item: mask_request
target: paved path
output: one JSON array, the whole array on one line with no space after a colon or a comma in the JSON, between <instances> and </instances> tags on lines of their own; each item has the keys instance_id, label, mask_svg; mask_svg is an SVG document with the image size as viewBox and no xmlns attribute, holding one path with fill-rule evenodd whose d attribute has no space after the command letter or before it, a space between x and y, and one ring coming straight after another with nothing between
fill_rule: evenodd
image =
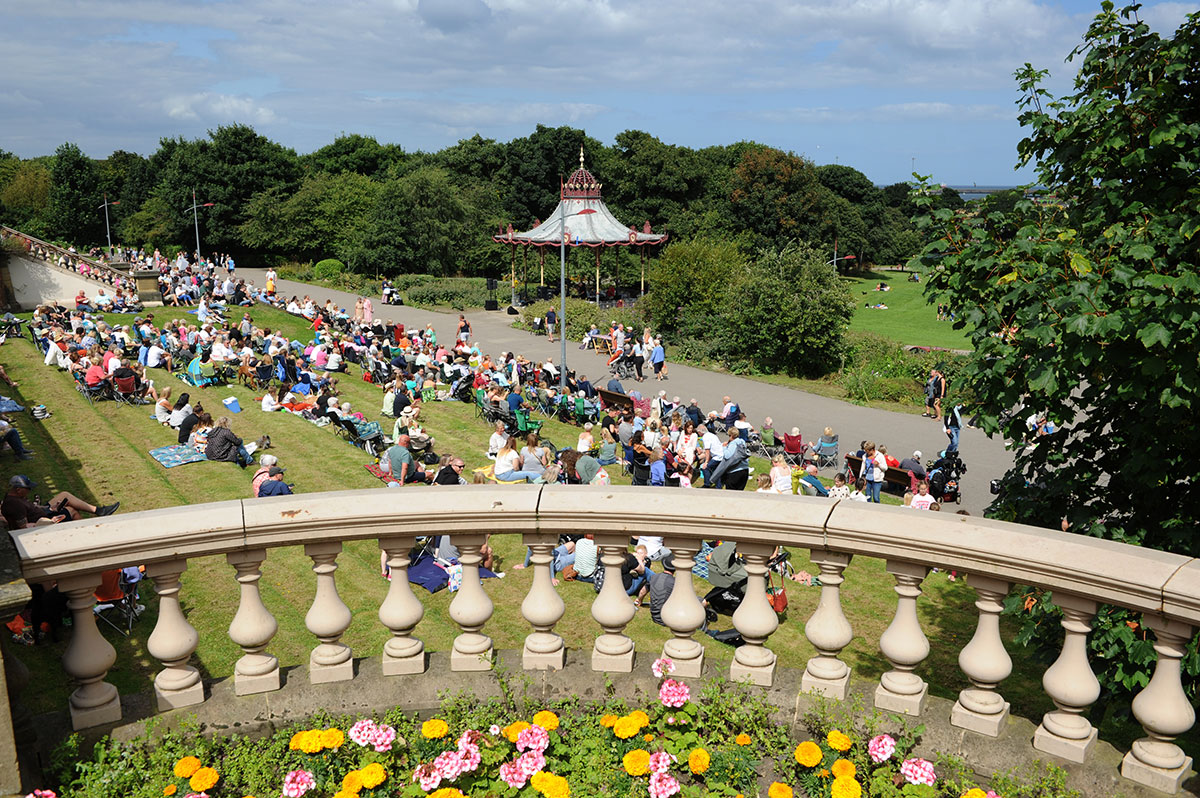
<instances>
[{"instance_id":1,"label":"paved path","mask_svg":"<svg viewBox=\"0 0 1200 798\"><path fill-rule=\"evenodd\" d=\"M814 440L827 425L840 435L842 454L865 438L887 446L890 454L902 459L918 448L927 460L948 443L940 423L915 415L864 407L790 388L678 364L669 364L670 379L665 382L626 383L626 391L639 387L648 396L664 388L670 397L679 396L685 403L695 397L705 410L719 409L723 395L729 395L741 405L751 423L758 427L766 415L773 418L776 430L781 433L799 426L805 440ZM962 508L980 516L992 497L988 489L990 481L1003 475L1014 460L999 437L990 439L977 429L963 429L959 448L969 469L962 483ZM486 344L485 350L496 356L502 351L515 351L532 360L560 359L560 344L511 327L514 317L504 312L477 312L468 314L474 336ZM372 297L376 317L420 328L431 322L442 336L453 333L457 323L457 314L425 310L408 306L385 306L379 297ZM594 383L602 385L608 380L603 358L568 341L567 366L591 378ZM350 293L279 279L277 289L286 296L307 294L322 303L327 297L351 309L357 297ZM265 270L238 268L238 275L263 285Z\"/></svg>"}]
</instances>

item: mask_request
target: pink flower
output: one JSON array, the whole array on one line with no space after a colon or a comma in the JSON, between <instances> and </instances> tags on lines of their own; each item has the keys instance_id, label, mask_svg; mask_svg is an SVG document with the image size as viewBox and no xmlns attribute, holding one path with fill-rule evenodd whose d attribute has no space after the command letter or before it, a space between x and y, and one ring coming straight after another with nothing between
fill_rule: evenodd
<instances>
[{"instance_id":1,"label":"pink flower","mask_svg":"<svg viewBox=\"0 0 1200 798\"><path fill-rule=\"evenodd\" d=\"M532 750L543 751L548 747L549 741L548 732L540 726L536 725L532 725L519 733L516 744L519 751Z\"/></svg>"},{"instance_id":2,"label":"pink flower","mask_svg":"<svg viewBox=\"0 0 1200 798\"><path fill-rule=\"evenodd\" d=\"M28 794L25 798L57 798L55 791L49 790L35 789L32 793Z\"/></svg>"},{"instance_id":3,"label":"pink flower","mask_svg":"<svg viewBox=\"0 0 1200 798\"><path fill-rule=\"evenodd\" d=\"M545 758L542 751L535 750L531 750L522 755L515 760L516 764L521 768L527 778L544 769L545 765Z\"/></svg>"},{"instance_id":4,"label":"pink flower","mask_svg":"<svg viewBox=\"0 0 1200 798\"><path fill-rule=\"evenodd\" d=\"M392 747L392 743L396 737L396 733L393 727L386 724L375 725L370 737L369 741L376 752L383 752L390 751Z\"/></svg>"},{"instance_id":5,"label":"pink flower","mask_svg":"<svg viewBox=\"0 0 1200 798\"><path fill-rule=\"evenodd\" d=\"M463 749L459 752L462 763L461 772L474 772L479 766L481 762L481 754L478 746L470 745Z\"/></svg>"},{"instance_id":6,"label":"pink flower","mask_svg":"<svg viewBox=\"0 0 1200 798\"><path fill-rule=\"evenodd\" d=\"M686 704L690 697L690 688L684 683L671 679L666 679L660 687L660 700L663 705L668 707L681 708Z\"/></svg>"},{"instance_id":7,"label":"pink flower","mask_svg":"<svg viewBox=\"0 0 1200 798\"><path fill-rule=\"evenodd\" d=\"M419 781L422 789L427 792L431 791L437 788L441 782L442 776L436 767L431 763L426 763L419 766L414 770L413 781Z\"/></svg>"},{"instance_id":8,"label":"pink flower","mask_svg":"<svg viewBox=\"0 0 1200 798\"><path fill-rule=\"evenodd\" d=\"M658 774L665 774L675 760L674 756L664 751L659 751L649 756L649 765L652 772Z\"/></svg>"},{"instance_id":9,"label":"pink flower","mask_svg":"<svg viewBox=\"0 0 1200 798\"><path fill-rule=\"evenodd\" d=\"M372 736L376 727L373 721L368 719L357 721L350 729L348 735L357 745L364 747L370 745Z\"/></svg>"},{"instance_id":10,"label":"pink flower","mask_svg":"<svg viewBox=\"0 0 1200 798\"><path fill-rule=\"evenodd\" d=\"M454 781L462 771L463 760L458 751L448 751L440 754L434 759L433 765L443 780Z\"/></svg>"},{"instance_id":11,"label":"pink flower","mask_svg":"<svg viewBox=\"0 0 1200 798\"><path fill-rule=\"evenodd\" d=\"M520 767L516 762L506 762L501 764L499 770L501 779L510 787L515 789L519 789L523 788L528 778Z\"/></svg>"},{"instance_id":12,"label":"pink flower","mask_svg":"<svg viewBox=\"0 0 1200 798\"><path fill-rule=\"evenodd\" d=\"M457 746L461 753L468 746L477 746L479 742L484 738L481 732L471 729L466 729L457 741Z\"/></svg>"},{"instance_id":13,"label":"pink flower","mask_svg":"<svg viewBox=\"0 0 1200 798\"><path fill-rule=\"evenodd\" d=\"M202 792L200 793L189 793L183 797L185 798L210 798L206 793Z\"/></svg>"},{"instance_id":14,"label":"pink flower","mask_svg":"<svg viewBox=\"0 0 1200 798\"><path fill-rule=\"evenodd\" d=\"M494 724L489 728L489 733L493 736L497 736L501 733L501 729L498 725Z\"/></svg>"},{"instance_id":15,"label":"pink flower","mask_svg":"<svg viewBox=\"0 0 1200 798\"><path fill-rule=\"evenodd\" d=\"M985 798L1002 798L999 794L992 790L988 790Z\"/></svg>"},{"instance_id":16,"label":"pink flower","mask_svg":"<svg viewBox=\"0 0 1200 798\"><path fill-rule=\"evenodd\" d=\"M675 725L676 721L675 717L670 715L667 719L668 726L669 725Z\"/></svg>"},{"instance_id":17,"label":"pink flower","mask_svg":"<svg viewBox=\"0 0 1200 798\"><path fill-rule=\"evenodd\" d=\"M913 758L904 761L900 767L900 771L905 777L909 784L933 786L936 780L933 763L920 758Z\"/></svg>"},{"instance_id":18,"label":"pink flower","mask_svg":"<svg viewBox=\"0 0 1200 798\"><path fill-rule=\"evenodd\" d=\"M869 755L873 763L879 764L889 759L895 750L895 740L890 735L884 734L880 734L869 741L868 748Z\"/></svg>"},{"instance_id":19,"label":"pink flower","mask_svg":"<svg viewBox=\"0 0 1200 798\"><path fill-rule=\"evenodd\" d=\"M674 673L675 668L673 661L667 657L661 657L653 662L652 667L652 673L657 678L661 678L666 674Z\"/></svg>"},{"instance_id":20,"label":"pink flower","mask_svg":"<svg viewBox=\"0 0 1200 798\"><path fill-rule=\"evenodd\" d=\"M300 798L311 789L316 786L316 781L312 773L304 770L295 770L288 773L285 777L282 793L285 798Z\"/></svg>"},{"instance_id":21,"label":"pink flower","mask_svg":"<svg viewBox=\"0 0 1200 798\"><path fill-rule=\"evenodd\" d=\"M667 798L679 792L680 788L679 782L673 777L665 773L655 772L650 776L648 788L649 794L652 798Z\"/></svg>"}]
</instances>

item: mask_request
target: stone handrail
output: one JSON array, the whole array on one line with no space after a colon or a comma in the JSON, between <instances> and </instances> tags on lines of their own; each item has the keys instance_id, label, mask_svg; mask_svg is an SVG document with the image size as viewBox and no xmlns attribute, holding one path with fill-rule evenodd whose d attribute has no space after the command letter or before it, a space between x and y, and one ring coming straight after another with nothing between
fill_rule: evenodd
<instances>
[{"instance_id":1,"label":"stone handrail","mask_svg":"<svg viewBox=\"0 0 1200 798\"><path fill-rule=\"evenodd\" d=\"M6 239L15 238L23 242L27 251L32 255L35 247L41 248L47 255L64 256L73 264L80 262L88 264L90 272L79 276L108 284L116 284L112 280L120 280L129 276L103 262L39 239L4 225L0 225L0 236ZM93 273L98 270L109 274L110 280L101 279ZM78 273L77 267L73 265L68 267ZM49 261L50 257L42 256Z\"/></svg>"},{"instance_id":2,"label":"stone handrail","mask_svg":"<svg viewBox=\"0 0 1200 798\"><path fill-rule=\"evenodd\" d=\"M116 654L96 628L91 608L102 570L144 563L160 598L159 618L147 648L165 666L154 681L159 710L205 701L204 684L189 661L199 639L179 608L180 577L190 558L224 554L235 570L242 598L228 633L245 653L235 666L234 686L239 695L279 689L279 662L266 651L277 627L256 585L269 548L302 544L313 563L318 588L305 623L318 642L309 660L312 683L353 679L352 652L341 640L352 619L336 590L336 561L345 540L378 539L394 576L378 617L392 633L381 654L386 676L424 671L424 646L413 634L425 611L408 584L409 553L419 535L448 534L461 553L463 584L450 606L450 616L461 629L450 656L453 670L491 669L494 651L484 628L494 609L477 574L485 531L521 534L532 551L533 583L520 611L532 627L522 655L525 669L564 668L564 641L553 631L566 609L551 583L552 552L560 534L593 531L607 578L591 609L600 630L592 654L593 670L631 672L635 644L623 631L636 612L621 586L620 568L630 535L660 534L674 553L677 580L661 617L674 636L663 647L683 677L700 675L705 649L693 638L705 617L690 574L703 539L736 540L748 574L745 598L732 618L745 643L736 649L729 678L771 685L777 657L766 645L779 622L766 597L766 564L777 546L808 548L822 578L820 603L803 630L818 653L806 666L801 689L843 700L851 670L839 657L854 635L840 603L843 572L855 554L884 559L898 597L894 619L880 640L880 650L892 665L875 690L876 707L916 716L924 712L928 687L914 671L931 650L915 611L921 583L933 566L965 572L979 599L977 632L958 657L970 684L953 708L951 723L975 733L997 737L1009 713L999 688L1012 669L998 628L1002 602L1014 583L1050 589L1063 612L1064 644L1042 682L1057 709L1045 715L1034 737L1035 748L1077 762L1084 761L1098 734L1084 715L1101 691L1087 659L1086 637L1099 604L1110 603L1143 613L1159 656L1153 678L1132 705L1147 734L1124 758L1123 775L1165 791L1177 791L1192 762L1172 740L1191 728L1195 715L1181 687L1180 659L1200 619L1200 560L1051 530L948 514L918 513L842 501L700 491L654 491L622 487L469 486L311 494L178 507L13 532L27 580L57 580L74 615L75 632L63 659L66 672L81 683L69 702L75 728L111 723L121 718L116 688L104 681Z\"/></svg>"}]
</instances>

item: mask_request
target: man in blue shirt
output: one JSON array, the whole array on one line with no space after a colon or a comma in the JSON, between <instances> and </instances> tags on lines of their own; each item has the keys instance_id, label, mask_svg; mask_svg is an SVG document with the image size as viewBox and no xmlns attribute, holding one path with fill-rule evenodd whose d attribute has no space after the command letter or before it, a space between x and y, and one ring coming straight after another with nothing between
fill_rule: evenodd
<instances>
[{"instance_id":1,"label":"man in blue shirt","mask_svg":"<svg viewBox=\"0 0 1200 798\"><path fill-rule=\"evenodd\" d=\"M523 398L518 391L511 391L506 398L506 401L510 411L515 415L518 409L521 408L524 402Z\"/></svg>"},{"instance_id":2,"label":"man in blue shirt","mask_svg":"<svg viewBox=\"0 0 1200 798\"><path fill-rule=\"evenodd\" d=\"M277 466L273 466L269 469L267 479L263 481L259 488L258 497L288 495L293 495L291 488L287 483L283 482L283 476L285 469Z\"/></svg>"},{"instance_id":3,"label":"man in blue shirt","mask_svg":"<svg viewBox=\"0 0 1200 798\"><path fill-rule=\"evenodd\" d=\"M811 463L806 466L806 473L802 476L800 481L807 483L814 488L818 496L825 497L829 495L828 491L817 477L818 469Z\"/></svg>"}]
</instances>

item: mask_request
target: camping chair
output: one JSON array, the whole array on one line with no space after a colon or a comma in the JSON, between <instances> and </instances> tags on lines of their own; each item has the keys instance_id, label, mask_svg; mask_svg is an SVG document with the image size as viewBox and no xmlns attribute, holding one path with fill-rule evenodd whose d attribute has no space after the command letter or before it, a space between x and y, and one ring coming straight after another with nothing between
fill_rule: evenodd
<instances>
[{"instance_id":1,"label":"camping chair","mask_svg":"<svg viewBox=\"0 0 1200 798\"><path fill-rule=\"evenodd\" d=\"M362 449L370 455L375 456L386 450L390 443L381 433L363 437L353 419L349 418L341 418L336 421L335 432L352 444Z\"/></svg>"},{"instance_id":2,"label":"camping chair","mask_svg":"<svg viewBox=\"0 0 1200 798\"><path fill-rule=\"evenodd\" d=\"M214 384L216 383L215 375L207 375L201 372L201 362L199 356L195 356L189 363L185 372L181 377L185 383L195 387L201 387Z\"/></svg>"},{"instance_id":3,"label":"camping chair","mask_svg":"<svg viewBox=\"0 0 1200 798\"><path fill-rule=\"evenodd\" d=\"M93 593L97 602L93 608L94 616L111 626L127 638L130 634L134 623L146 607L138 603L137 585L143 577L138 567L129 567L124 569L115 569L103 572L101 586Z\"/></svg>"},{"instance_id":4,"label":"camping chair","mask_svg":"<svg viewBox=\"0 0 1200 798\"><path fill-rule=\"evenodd\" d=\"M115 385L113 389L113 397L118 404L134 406L149 404L150 402L143 393L138 393L136 389L136 378L132 376L124 378L114 378Z\"/></svg>"},{"instance_id":5,"label":"camping chair","mask_svg":"<svg viewBox=\"0 0 1200 798\"><path fill-rule=\"evenodd\" d=\"M648 457L630 449L632 455L631 464L632 485L639 486L649 485L650 471L650 463Z\"/></svg>"},{"instance_id":6,"label":"camping chair","mask_svg":"<svg viewBox=\"0 0 1200 798\"><path fill-rule=\"evenodd\" d=\"M816 464L818 468L837 468L839 464L839 453L838 438L835 434L832 441L818 441L815 451L816 459Z\"/></svg>"},{"instance_id":7,"label":"camping chair","mask_svg":"<svg viewBox=\"0 0 1200 798\"><path fill-rule=\"evenodd\" d=\"M264 390L269 387L276 374L276 366L269 361L265 361L256 366L254 370L254 386L256 390Z\"/></svg>"},{"instance_id":8,"label":"camping chair","mask_svg":"<svg viewBox=\"0 0 1200 798\"><path fill-rule=\"evenodd\" d=\"M93 387L88 386L82 373L78 372L74 372L75 384L76 389L92 404L97 400L109 398L109 388L107 383L101 383L100 385Z\"/></svg>"},{"instance_id":9,"label":"camping chair","mask_svg":"<svg viewBox=\"0 0 1200 798\"><path fill-rule=\"evenodd\" d=\"M484 389L480 388L474 390L475 404L475 414L477 418L482 418L485 420L490 420L490 414L485 397Z\"/></svg>"},{"instance_id":10,"label":"camping chair","mask_svg":"<svg viewBox=\"0 0 1200 798\"><path fill-rule=\"evenodd\" d=\"M528 412L522 408L518 408L514 413L517 433L522 436L532 433L539 433L545 422L541 421L532 421L529 417Z\"/></svg>"},{"instance_id":11,"label":"camping chair","mask_svg":"<svg viewBox=\"0 0 1200 798\"><path fill-rule=\"evenodd\" d=\"M593 408L589 407L586 399L583 396L575 398L574 407L574 420L581 426L586 422L595 420L595 412Z\"/></svg>"},{"instance_id":12,"label":"camping chair","mask_svg":"<svg viewBox=\"0 0 1200 798\"><path fill-rule=\"evenodd\" d=\"M786 462L793 466L798 466L803 465L804 459L804 448L801 435L784 434L784 454Z\"/></svg>"}]
</instances>

